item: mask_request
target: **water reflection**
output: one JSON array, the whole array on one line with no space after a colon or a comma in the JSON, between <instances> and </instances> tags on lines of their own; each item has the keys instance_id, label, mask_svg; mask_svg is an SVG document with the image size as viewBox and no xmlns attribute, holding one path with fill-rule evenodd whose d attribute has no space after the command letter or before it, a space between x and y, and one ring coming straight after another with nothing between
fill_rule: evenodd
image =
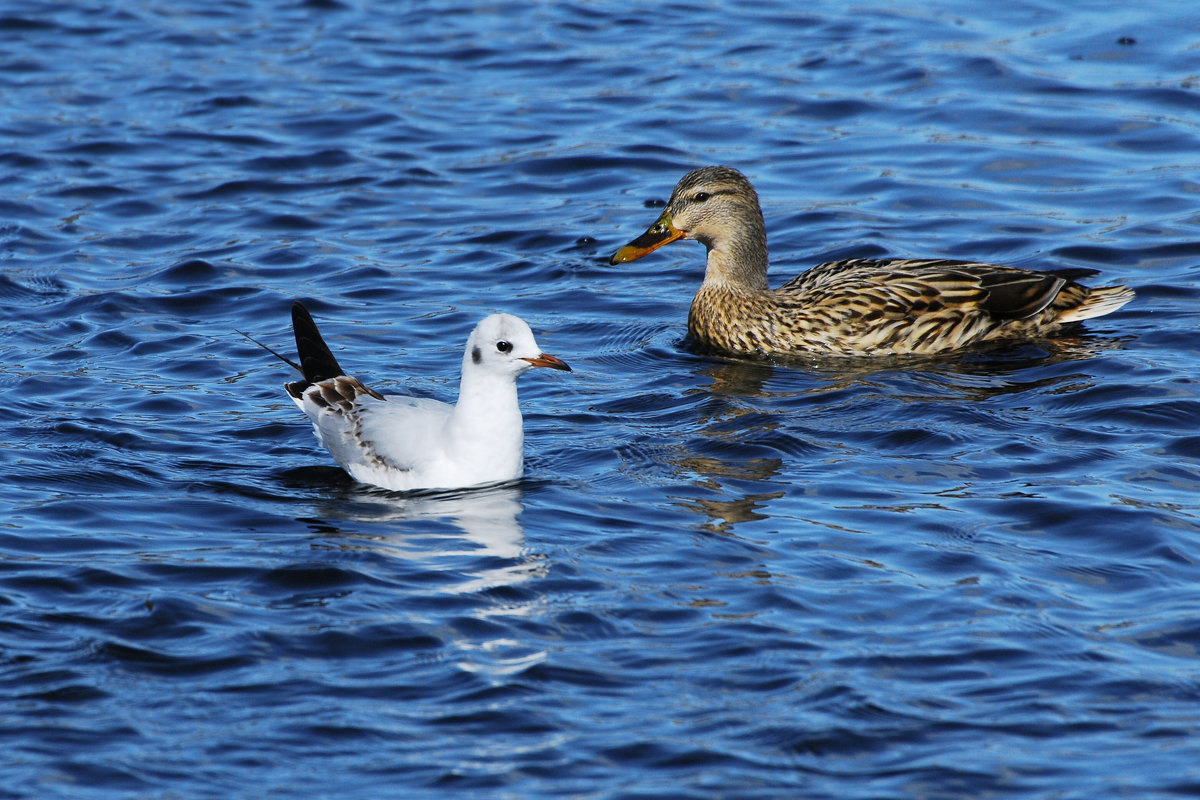
<instances>
[{"instance_id":1,"label":"water reflection","mask_svg":"<svg viewBox=\"0 0 1200 800\"><path fill-rule=\"evenodd\" d=\"M407 623L420 625L444 642L443 657L461 671L500 685L547 658L546 651L516 634L513 621L538 615L546 603L542 594L533 589L513 590L547 572L545 556L529 551L519 518L524 510L522 485L514 484L478 489L416 494L395 493L359 484L335 468L307 468L300 479L313 485L308 496L325 495L312 506L313 517L300 520L317 534L316 548L370 551L386 558L382 569L370 569L394 584L396 596L404 599L394 612Z\"/></svg>"},{"instance_id":2,"label":"water reflection","mask_svg":"<svg viewBox=\"0 0 1200 800\"><path fill-rule=\"evenodd\" d=\"M754 398L829 391L864 386L877 389L901 379L915 386L926 385L936 398L951 392L962 399L980 401L1003 395L1048 389L1059 383L1093 386L1097 376L1081 369L1067 370L1063 366L1089 361L1107 352L1122 349L1125 340L1105 337L1069 337L1031 342L1005 343L961 353L936 356L846 357L817 356L779 357L757 360L714 356L699 363L697 373L712 382L705 390L729 397ZM791 392L777 387L769 392L763 386L781 373L793 373L815 379L815 383L793 379L774 383L802 387ZM898 399L933 399L918 391L915 395L898 394Z\"/></svg>"},{"instance_id":3,"label":"water reflection","mask_svg":"<svg viewBox=\"0 0 1200 800\"><path fill-rule=\"evenodd\" d=\"M738 524L769 519L771 515L765 511L769 501L780 499L786 495L783 490L771 493L748 494L727 499L705 498L678 499L677 506L694 511L707 518L707 522L702 525L703 529L713 533L730 534Z\"/></svg>"},{"instance_id":4,"label":"water reflection","mask_svg":"<svg viewBox=\"0 0 1200 800\"><path fill-rule=\"evenodd\" d=\"M339 547L351 549L366 548L397 557L462 580L442 582L441 591L457 594L468 594L499 586L512 586L545 571L542 558L526 551L524 533L518 518L524 509L520 485L507 485L471 490L403 495L354 484L320 502L313 508L316 519L305 520L323 536L335 540Z\"/></svg>"},{"instance_id":5,"label":"water reflection","mask_svg":"<svg viewBox=\"0 0 1200 800\"><path fill-rule=\"evenodd\" d=\"M676 466L701 493L671 498L676 505L703 516L703 529L726 534L746 523L768 520L776 500L798 497L805 490L792 479L782 485L780 475L815 470L824 479L847 463L876 458L877 467L853 467L846 477L860 484L864 507L892 508L892 499L876 494L872 475L882 470L878 485L904 483L923 499L952 487L970 487L979 479L974 454L994 448L1020 446L1026 437L1039 435L1028 422L1046 397L1076 394L1105 383L1105 362L1097 357L1122 345L1116 340L1088 337L1006 345L952 356L879 358L821 358L754 360L712 356L692 361L694 383L687 395L704 396L676 454ZM945 509L940 498L932 501L934 508Z\"/></svg>"}]
</instances>

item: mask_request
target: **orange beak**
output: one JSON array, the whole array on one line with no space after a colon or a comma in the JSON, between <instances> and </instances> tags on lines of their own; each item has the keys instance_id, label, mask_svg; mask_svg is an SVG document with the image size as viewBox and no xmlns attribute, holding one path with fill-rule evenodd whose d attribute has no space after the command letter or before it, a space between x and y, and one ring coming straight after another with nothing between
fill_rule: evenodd
<instances>
[{"instance_id":1,"label":"orange beak","mask_svg":"<svg viewBox=\"0 0 1200 800\"><path fill-rule=\"evenodd\" d=\"M570 366L565 362L555 356L544 353L540 353L538 357L534 358L522 358L536 367L546 367L566 371L572 371Z\"/></svg>"},{"instance_id":2,"label":"orange beak","mask_svg":"<svg viewBox=\"0 0 1200 800\"><path fill-rule=\"evenodd\" d=\"M661 247L685 236L685 232L675 228L669 211L664 211L657 221L641 235L617 251L610 259L610 265L625 263L638 259Z\"/></svg>"}]
</instances>

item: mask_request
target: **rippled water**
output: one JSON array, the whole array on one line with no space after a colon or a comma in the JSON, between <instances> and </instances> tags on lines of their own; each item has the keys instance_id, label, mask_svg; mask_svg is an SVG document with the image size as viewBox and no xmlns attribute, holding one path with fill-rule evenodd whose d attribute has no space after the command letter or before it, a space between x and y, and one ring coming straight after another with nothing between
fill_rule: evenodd
<instances>
[{"instance_id":1,"label":"rippled water","mask_svg":"<svg viewBox=\"0 0 1200 800\"><path fill-rule=\"evenodd\" d=\"M4 518L0 528L0 797L454 796L612 798L1180 797L1200 795L1200 345L1195 334L1200 264L1200 16L1176 3L1067 5L1040 0L1004 4L680 3L202 3L8 3L0 14L0 300ZM1047 268L1091 267L1138 290L1138 300L1075 338L929 360L753 362L698 356L681 347L688 303L702 273L703 248L684 242L617 269L606 258L648 224L682 172L705 163L731 163L752 177L763 199L778 283L818 260L851 255L948 256ZM517 312L576 372L523 378L528 470L521 486L413 498L361 487L334 466L280 386L293 376L234 329L290 351L289 303L307 300L343 365L382 389L452 398L465 336L485 312Z\"/></svg>"}]
</instances>

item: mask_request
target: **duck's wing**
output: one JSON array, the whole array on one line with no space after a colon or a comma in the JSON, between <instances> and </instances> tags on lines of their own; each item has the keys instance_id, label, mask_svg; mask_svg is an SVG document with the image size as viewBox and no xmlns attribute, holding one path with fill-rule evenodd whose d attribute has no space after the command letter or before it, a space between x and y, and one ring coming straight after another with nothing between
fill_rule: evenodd
<instances>
[{"instance_id":1,"label":"duck's wing","mask_svg":"<svg viewBox=\"0 0 1200 800\"><path fill-rule=\"evenodd\" d=\"M818 265L775 290L781 301L793 300L808 307L841 304L869 318L879 319L950 310L983 312L998 320L1030 318L1049 307L1065 286L1075 279L1095 274L1096 270L1070 269L1041 272L981 263L939 259L851 259Z\"/></svg>"}]
</instances>

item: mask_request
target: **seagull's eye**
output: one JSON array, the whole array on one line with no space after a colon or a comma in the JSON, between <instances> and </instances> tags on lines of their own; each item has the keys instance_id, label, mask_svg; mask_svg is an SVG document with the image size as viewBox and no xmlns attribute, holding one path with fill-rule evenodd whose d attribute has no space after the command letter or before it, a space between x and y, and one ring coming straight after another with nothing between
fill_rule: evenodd
<instances>
[{"instance_id":1,"label":"seagull's eye","mask_svg":"<svg viewBox=\"0 0 1200 800\"><path fill-rule=\"evenodd\" d=\"M509 353L512 349L512 344L505 340L499 340L496 345L498 351L502 353Z\"/></svg>"},{"instance_id":2,"label":"seagull's eye","mask_svg":"<svg viewBox=\"0 0 1200 800\"><path fill-rule=\"evenodd\" d=\"M711 198L711 194L707 192L698 192L693 198L695 202L704 202Z\"/></svg>"}]
</instances>

